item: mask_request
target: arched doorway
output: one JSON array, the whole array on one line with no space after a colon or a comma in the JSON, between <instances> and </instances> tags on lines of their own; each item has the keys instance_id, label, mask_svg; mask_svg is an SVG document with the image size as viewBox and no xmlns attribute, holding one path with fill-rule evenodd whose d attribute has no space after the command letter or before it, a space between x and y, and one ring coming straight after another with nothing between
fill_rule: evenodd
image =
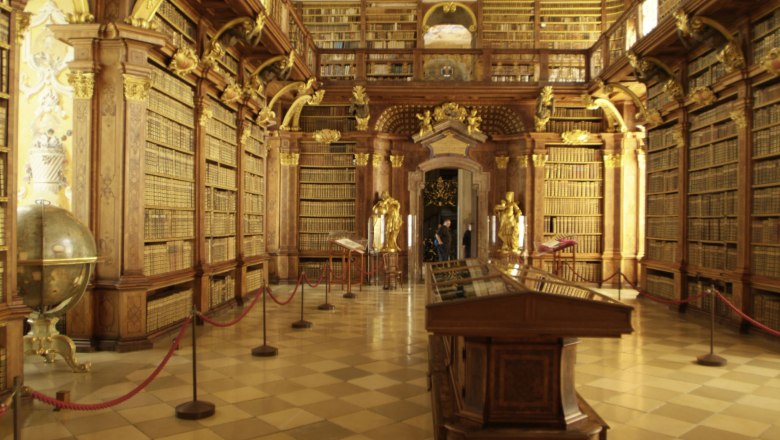
<instances>
[{"instance_id":1,"label":"arched doorway","mask_svg":"<svg viewBox=\"0 0 780 440\"><path fill-rule=\"evenodd\" d=\"M459 245L464 226L469 222L473 224L472 237L472 256L483 257L488 256L488 227L487 223L488 209L489 173L484 171L478 163L465 157L443 156L435 157L420 164L418 169L409 173L410 213L415 220L413 227L413 237L409 251L409 269L411 278L418 281L422 279L423 273L421 268L424 261L425 243L430 231L425 231L425 202L424 198L426 175L437 178L442 175L457 174L458 188L458 201L455 206L441 211L448 216L455 214L455 218L450 217L456 227L453 231L454 255L460 255Z\"/></svg>"}]
</instances>

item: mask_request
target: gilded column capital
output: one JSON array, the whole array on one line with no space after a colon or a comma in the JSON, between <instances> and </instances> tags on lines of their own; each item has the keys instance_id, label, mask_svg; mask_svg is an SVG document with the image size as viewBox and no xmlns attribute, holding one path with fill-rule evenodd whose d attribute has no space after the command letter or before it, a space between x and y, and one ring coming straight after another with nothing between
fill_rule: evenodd
<instances>
[{"instance_id":1,"label":"gilded column capital","mask_svg":"<svg viewBox=\"0 0 780 440\"><path fill-rule=\"evenodd\" d=\"M743 129L747 127L747 121L746 114L744 109L738 109L730 112L730 117L735 123L738 128Z\"/></svg>"},{"instance_id":2,"label":"gilded column capital","mask_svg":"<svg viewBox=\"0 0 780 440\"><path fill-rule=\"evenodd\" d=\"M619 168L621 164L621 154L605 154L603 157L604 164L606 168L610 169Z\"/></svg>"},{"instance_id":3,"label":"gilded column capital","mask_svg":"<svg viewBox=\"0 0 780 440\"><path fill-rule=\"evenodd\" d=\"M213 111L212 109L208 107L208 105L204 103L202 106L201 112L199 118L199 125L203 127L207 125L208 121L213 117Z\"/></svg>"},{"instance_id":4,"label":"gilded column capital","mask_svg":"<svg viewBox=\"0 0 780 440\"><path fill-rule=\"evenodd\" d=\"M280 152L280 161L283 166L296 166L299 164L299 160L300 154L296 152Z\"/></svg>"},{"instance_id":5,"label":"gilded column capital","mask_svg":"<svg viewBox=\"0 0 780 440\"><path fill-rule=\"evenodd\" d=\"M129 101L146 101L148 98L148 93L151 87L151 79L147 77L140 77L123 73L124 83L124 92L125 98Z\"/></svg>"},{"instance_id":6,"label":"gilded column capital","mask_svg":"<svg viewBox=\"0 0 780 440\"><path fill-rule=\"evenodd\" d=\"M94 73L90 72L71 72L68 76L68 82L74 89L74 97L77 99L91 99L93 95L95 82L94 77Z\"/></svg>"},{"instance_id":7,"label":"gilded column capital","mask_svg":"<svg viewBox=\"0 0 780 440\"><path fill-rule=\"evenodd\" d=\"M398 168L402 167L404 159L404 155L390 155L390 160L393 168Z\"/></svg>"},{"instance_id":8,"label":"gilded column capital","mask_svg":"<svg viewBox=\"0 0 780 440\"><path fill-rule=\"evenodd\" d=\"M502 155L500 156L495 156L495 160L497 168L500 169L506 169L509 161L509 156L506 156Z\"/></svg>"},{"instance_id":9,"label":"gilded column capital","mask_svg":"<svg viewBox=\"0 0 780 440\"><path fill-rule=\"evenodd\" d=\"M369 158L370 154L368 153L354 153L355 164L358 166L366 166L368 163Z\"/></svg>"},{"instance_id":10,"label":"gilded column capital","mask_svg":"<svg viewBox=\"0 0 780 440\"><path fill-rule=\"evenodd\" d=\"M372 164L374 168L377 168L381 166L383 161L384 161L384 157L380 155L374 154L372 160Z\"/></svg>"},{"instance_id":11,"label":"gilded column capital","mask_svg":"<svg viewBox=\"0 0 780 440\"><path fill-rule=\"evenodd\" d=\"M519 167L522 168L527 168L528 164L528 156L524 155L520 155L522 156L515 156L514 158L517 162Z\"/></svg>"},{"instance_id":12,"label":"gilded column capital","mask_svg":"<svg viewBox=\"0 0 780 440\"><path fill-rule=\"evenodd\" d=\"M545 154L533 154L531 155L532 161L535 167L543 167L545 164L547 159L547 155Z\"/></svg>"}]
</instances>

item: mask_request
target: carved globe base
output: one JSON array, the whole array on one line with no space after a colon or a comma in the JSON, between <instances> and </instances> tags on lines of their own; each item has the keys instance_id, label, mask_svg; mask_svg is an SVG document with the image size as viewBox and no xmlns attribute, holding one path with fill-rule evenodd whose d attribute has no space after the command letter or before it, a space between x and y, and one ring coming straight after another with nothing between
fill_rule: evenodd
<instances>
[{"instance_id":1,"label":"carved globe base","mask_svg":"<svg viewBox=\"0 0 780 440\"><path fill-rule=\"evenodd\" d=\"M24 349L24 353L42 356L46 363L54 363L56 354L62 356L73 372L83 373L89 371L91 367L91 362L79 363L75 358L76 347L72 340L68 336L60 334L55 327L60 318L53 317L43 317L33 313L27 322L32 326L30 332L23 337Z\"/></svg>"}]
</instances>

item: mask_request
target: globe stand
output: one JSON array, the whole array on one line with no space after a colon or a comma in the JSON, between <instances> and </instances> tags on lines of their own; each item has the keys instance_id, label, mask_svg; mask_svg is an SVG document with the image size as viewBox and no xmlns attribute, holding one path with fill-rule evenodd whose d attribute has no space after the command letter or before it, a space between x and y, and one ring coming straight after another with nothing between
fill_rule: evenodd
<instances>
[{"instance_id":1,"label":"globe stand","mask_svg":"<svg viewBox=\"0 0 780 440\"><path fill-rule=\"evenodd\" d=\"M24 353L38 355L44 357L46 363L54 363L56 354L62 356L73 372L82 373L90 371L91 366L91 362L80 363L75 359L76 347L72 339L65 335L60 334L56 328L56 324L60 319L56 317L52 317L48 318L37 313L32 313L27 321L31 324L31 331L23 337L24 345Z\"/></svg>"}]
</instances>

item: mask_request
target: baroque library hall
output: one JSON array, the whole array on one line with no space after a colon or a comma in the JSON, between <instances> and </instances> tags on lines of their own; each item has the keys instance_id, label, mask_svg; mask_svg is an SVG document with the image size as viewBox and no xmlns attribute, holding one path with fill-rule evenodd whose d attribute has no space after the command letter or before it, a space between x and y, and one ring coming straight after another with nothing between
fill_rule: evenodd
<instances>
[{"instance_id":1,"label":"baroque library hall","mask_svg":"<svg viewBox=\"0 0 780 440\"><path fill-rule=\"evenodd\" d=\"M780 440L780 0L0 0L0 439L414 440L585 439Z\"/></svg>"}]
</instances>

